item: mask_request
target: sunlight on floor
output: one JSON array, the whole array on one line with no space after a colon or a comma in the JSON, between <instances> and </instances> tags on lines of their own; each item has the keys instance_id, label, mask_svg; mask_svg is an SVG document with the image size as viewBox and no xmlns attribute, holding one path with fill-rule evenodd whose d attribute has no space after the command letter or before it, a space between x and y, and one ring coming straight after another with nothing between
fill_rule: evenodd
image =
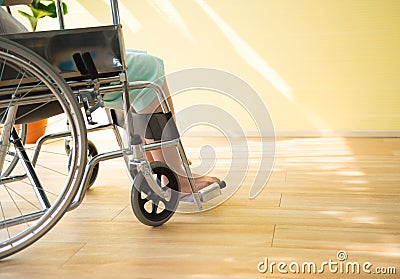
<instances>
[{"instance_id":1,"label":"sunlight on floor","mask_svg":"<svg viewBox=\"0 0 400 279\"><path fill-rule=\"evenodd\" d=\"M373 208L382 201L387 200L386 191L382 192L380 196L369 194L376 192L383 183L387 184L385 179L368 171L369 164L373 165L373 156L365 161L360 159L351 149L354 141L344 138L336 137L334 138L314 138L278 139L277 144L277 164L275 168L282 172L286 172L289 177L286 182L293 186L293 191L296 191L296 181L298 181L299 192L303 187L301 181L305 179L312 181L321 187L321 192L311 196L309 202L317 201L317 204L325 204L320 199L324 197L329 204L326 204L326 208L338 208L335 210L323 210L322 213L347 223L359 224L384 225L386 221L379 216L375 211L377 209L363 210L358 209L366 206ZM338 203L330 203L328 198L330 195L334 201L338 196L346 200ZM293 172L290 170L300 168L304 171ZM396 201L394 196L393 200L387 201L389 205ZM352 199L354 204L351 206L348 204ZM331 183L336 188L330 188Z\"/></svg>"},{"instance_id":2,"label":"sunlight on floor","mask_svg":"<svg viewBox=\"0 0 400 279\"><path fill-rule=\"evenodd\" d=\"M359 216L353 217L355 216L349 216L348 212L340 211L325 211L324 213L327 215L332 216L343 221L352 223L369 224L376 224L374 225L380 224L384 224L383 222L372 216Z\"/></svg>"}]
</instances>

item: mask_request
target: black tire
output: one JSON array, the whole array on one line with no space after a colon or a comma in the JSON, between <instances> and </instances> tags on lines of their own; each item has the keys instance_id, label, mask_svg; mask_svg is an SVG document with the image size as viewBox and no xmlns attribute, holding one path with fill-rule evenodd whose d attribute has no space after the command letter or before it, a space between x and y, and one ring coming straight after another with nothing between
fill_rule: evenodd
<instances>
[{"instance_id":1,"label":"black tire","mask_svg":"<svg viewBox=\"0 0 400 279\"><path fill-rule=\"evenodd\" d=\"M92 141L89 140L88 143L88 163L94 156L98 155L98 151L95 145ZM91 176L89 180L88 188L86 189L90 189L91 187L95 182L97 178L99 171L99 164L96 164L93 169Z\"/></svg>"},{"instance_id":2,"label":"black tire","mask_svg":"<svg viewBox=\"0 0 400 279\"><path fill-rule=\"evenodd\" d=\"M157 176L158 183L163 183L162 188L168 192L168 199L161 198L152 191L148 185L141 171L135 176L131 193L131 203L134 214L140 222L146 225L155 227L163 224L169 220L173 215L179 203L180 193L180 186L178 177L164 162L152 162L151 167L153 171Z\"/></svg>"},{"instance_id":3,"label":"black tire","mask_svg":"<svg viewBox=\"0 0 400 279\"><path fill-rule=\"evenodd\" d=\"M89 162L94 156L98 155L98 151L95 145L92 141L88 140L88 144L87 151L88 149L87 161ZM90 189L92 187L96 180L99 172L99 164L96 164L93 169L89 182L87 186L87 189ZM66 144L65 147L66 152L69 157L70 155L70 148L68 144ZM70 164L68 164L68 169L70 166Z\"/></svg>"}]
</instances>

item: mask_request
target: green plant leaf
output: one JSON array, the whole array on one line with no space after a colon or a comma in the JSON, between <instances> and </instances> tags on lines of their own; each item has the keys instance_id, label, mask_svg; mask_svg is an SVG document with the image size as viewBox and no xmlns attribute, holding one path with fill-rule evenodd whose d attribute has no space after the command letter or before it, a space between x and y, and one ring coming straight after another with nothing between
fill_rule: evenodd
<instances>
[{"instance_id":1,"label":"green plant leaf","mask_svg":"<svg viewBox=\"0 0 400 279\"><path fill-rule=\"evenodd\" d=\"M31 4L30 5L36 8L37 8L40 3L40 0L33 0Z\"/></svg>"},{"instance_id":2,"label":"green plant leaf","mask_svg":"<svg viewBox=\"0 0 400 279\"><path fill-rule=\"evenodd\" d=\"M35 17L27 13L20 10L18 12L22 15L26 17L30 22L31 27L33 31L36 31L37 24L38 22L38 18Z\"/></svg>"},{"instance_id":3,"label":"green plant leaf","mask_svg":"<svg viewBox=\"0 0 400 279\"><path fill-rule=\"evenodd\" d=\"M30 8L32 11L34 17L39 18L37 19L44 17L53 15L52 14L52 12L47 10L48 9L43 9L42 7L38 8L30 7Z\"/></svg>"},{"instance_id":4,"label":"green plant leaf","mask_svg":"<svg viewBox=\"0 0 400 279\"><path fill-rule=\"evenodd\" d=\"M56 18L57 16L55 0L33 0L31 4L27 6L31 9L32 15L29 14L20 10L19 11L20 14L28 18L31 24L32 30L35 31L39 19L48 16L52 18ZM64 15L68 13L68 8L66 3L62 2L63 8L63 13Z\"/></svg>"},{"instance_id":5,"label":"green plant leaf","mask_svg":"<svg viewBox=\"0 0 400 279\"><path fill-rule=\"evenodd\" d=\"M62 2L64 15L68 14L68 7L66 3Z\"/></svg>"},{"instance_id":6,"label":"green plant leaf","mask_svg":"<svg viewBox=\"0 0 400 279\"><path fill-rule=\"evenodd\" d=\"M57 17L56 5L55 2L52 3L47 6L47 11L51 12L51 15L49 15L50 17L55 18ZM63 6L63 13L64 15L68 13L68 9L67 5L63 2L62 4Z\"/></svg>"},{"instance_id":7,"label":"green plant leaf","mask_svg":"<svg viewBox=\"0 0 400 279\"><path fill-rule=\"evenodd\" d=\"M33 16L21 10L17 11L22 15L28 18Z\"/></svg>"}]
</instances>

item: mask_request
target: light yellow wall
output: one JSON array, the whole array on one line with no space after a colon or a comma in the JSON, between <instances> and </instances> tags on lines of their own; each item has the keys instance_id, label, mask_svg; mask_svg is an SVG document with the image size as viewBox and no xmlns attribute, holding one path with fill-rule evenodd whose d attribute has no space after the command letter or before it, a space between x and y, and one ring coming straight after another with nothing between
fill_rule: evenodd
<instances>
[{"instance_id":1,"label":"light yellow wall","mask_svg":"<svg viewBox=\"0 0 400 279\"><path fill-rule=\"evenodd\" d=\"M228 71L242 78L256 89L269 109L277 130L316 131L325 129L342 130L400 130L400 1L395 0L213 0L122 0L124 33L127 46L148 51L164 59L167 73L185 68L198 67L212 67ZM111 23L106 0L66 0L71 13L65 18L69 27L85 26ZM253 130L253 126L245 111L232 111L246 129ZM179 109L193 103L193 97L182 98L176 101ZM225 103L220 97L206 96L209 103Z\"/></svg>"}]
</instances>

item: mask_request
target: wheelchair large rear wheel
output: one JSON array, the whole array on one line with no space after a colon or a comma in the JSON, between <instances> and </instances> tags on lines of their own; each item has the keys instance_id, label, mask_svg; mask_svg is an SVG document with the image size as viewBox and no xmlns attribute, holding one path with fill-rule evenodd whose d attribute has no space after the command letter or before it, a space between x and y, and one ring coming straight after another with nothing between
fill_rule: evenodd
<instances>
[{"instance_id":1,"label":"wheelchair large rear wheel","mask_svg":"<svg viewBox=\"0 0 400 279\"><path fill-rule=\"evenodd\" d=\"M4 258L25 248L36 241L52 228L68 209L80 186L87 157L87 147L86 132L83 118L76 99L63 78L55 71L53 67L33 52L12 41L0 38L0 120L2 124L0 163L0 258ZM43 145L37 161L32 159L34 145L26 145L15 128L6 128L37 120L41 118L48 118L47 133L53 133L67 130L68 123L73 150L69 169L68 165L69 157L64 153L64 140L53 140ZM8 161L12 162L13 166L9 167Z\"/></svg>"}]
</instances>

